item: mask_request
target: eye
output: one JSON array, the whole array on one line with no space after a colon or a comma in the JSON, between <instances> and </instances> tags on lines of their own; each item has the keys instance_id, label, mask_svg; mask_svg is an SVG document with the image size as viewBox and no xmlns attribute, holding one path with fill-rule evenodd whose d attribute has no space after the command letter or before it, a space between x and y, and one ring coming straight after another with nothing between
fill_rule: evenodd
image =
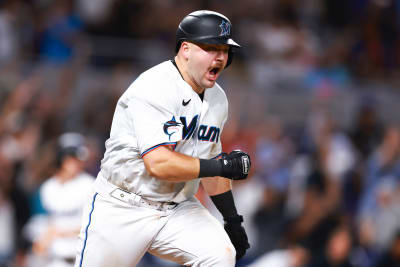
<instances>
[{"instance_id":1,"label":"eye","mask_svg":"<svg viewBox=\"0 0 400 267\"><path fill-rule=\"evenodd\" d=\"M220 51L224 53L228 53L229 49L230 48L225 46L219 45L207 45L203 47L203 51L204 50L208 52L220 52Z\"/></svg>"},{"instance_id":2,"label":"eye","mask_svg":"<svg viewBox=\"0 0 400 267\"><path fill-rule=\"evenodd\" d=\"M218 51L218 48L215 46L209 45L207 45L203 47L203 51L204 50L208 52L211 52Z\"/></svg>"},{"instance_id":3,"label":"eye","mask_svg":"<svg viewBox=\"0 0 400 267\"><path fill-rule=\"evenodd\" d=\"M229 47L223 47L221 50L222 52L227 53L229 52Z\"/></svg>"}]
</instances>

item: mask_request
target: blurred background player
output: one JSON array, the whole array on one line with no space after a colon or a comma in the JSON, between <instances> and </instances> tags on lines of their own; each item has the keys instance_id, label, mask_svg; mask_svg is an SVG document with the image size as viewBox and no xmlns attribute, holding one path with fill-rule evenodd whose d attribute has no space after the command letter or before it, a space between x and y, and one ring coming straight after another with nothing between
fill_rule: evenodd
<instances>
[{"instance_id":1,"label":"blurred background player","mask_svg":"<svg viewBox=\"0 0 400 267\"><path fill-rule=\"evenodd\" d=\"M83 136L77 133L65 133L59 137L57 144L56 163L56 171L53 176L44 182L39 189L39 205L40 213L32 217L26 228L26 232L29 238L32 242L32 256L28 262L28 266L66 267L74 265L77 241L77 237L80 227L83 202L95 178L84 171L84 161L87 159L89 150L85 145L85 141Z\"/></svg>"}]
</instances>

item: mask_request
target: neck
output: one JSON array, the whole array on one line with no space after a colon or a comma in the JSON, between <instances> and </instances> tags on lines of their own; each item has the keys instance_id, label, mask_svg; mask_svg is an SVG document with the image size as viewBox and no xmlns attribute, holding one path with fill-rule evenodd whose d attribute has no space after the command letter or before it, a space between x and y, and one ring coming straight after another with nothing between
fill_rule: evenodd
<instances>
[{"instance_id":1,"label":"neck","mask_svg":"<svg viewBox=\"0 0 400 267\"><path fill-rule=\"evenodd\" d=\"M186 65L184 60L183 60L178 56L176 56L175 59L176 64L183 78L192 88L196 93L201 94L205 91L205 88L200 87L189 74L187 68L187 63Z\"/></svg>"},{"instance_id":2,"label":"neck","mask_svg":"<svg viewBox=\"0 0 400 267\"><path fill-rule=\"evenodd\" d=\"M61 183L64 183L70 180L76 176L77 174L77 173L72 171L64 170L62 170L62 169L58 171L55 176L56 176Z\"/></svg>"}]
</instances>

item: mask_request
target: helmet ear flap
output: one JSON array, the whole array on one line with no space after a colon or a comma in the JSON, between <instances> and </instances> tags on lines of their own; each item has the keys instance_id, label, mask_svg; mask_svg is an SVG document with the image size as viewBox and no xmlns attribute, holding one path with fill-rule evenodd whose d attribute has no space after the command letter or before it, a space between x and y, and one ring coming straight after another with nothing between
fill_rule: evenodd
<instances>
[{"instance_id":1,"label":"helmet ear flap","mask_svg":"<svg viewBox=\"0 0 400 267\"><path fill-rule=\"evenodd\" d=\"M227 63L225 67L226 68L232 63L234 54L234 49L231 47L229 47L228 54L228 58Z\"/></svg>"},{"instance_id":2,"label":"helmet ear flap","mask_svg":"<svg viewBox=\"0 0 400 267\"><path fill-rule=\"evenodd\" d=\"M176 44L175 53L179 53L178 52L183 41L181 40L179 40Z\"/></svg>"}]
</instances>

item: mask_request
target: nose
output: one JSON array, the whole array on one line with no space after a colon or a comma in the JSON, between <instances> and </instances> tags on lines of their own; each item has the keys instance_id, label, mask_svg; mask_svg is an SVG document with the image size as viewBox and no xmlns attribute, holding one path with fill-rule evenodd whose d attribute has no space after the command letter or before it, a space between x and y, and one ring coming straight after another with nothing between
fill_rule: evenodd
<instances>
[{"instance_id":1,"label":"nose","mask_svg":"<svg viewBox=\"0 0 400 267\"><path fill-rule=\"evenodd\" d=\"M228 58L228 52L224 50L218 50L217 53L216 57L217 61L226 62Z\"/></svg>"}]
</instances>

